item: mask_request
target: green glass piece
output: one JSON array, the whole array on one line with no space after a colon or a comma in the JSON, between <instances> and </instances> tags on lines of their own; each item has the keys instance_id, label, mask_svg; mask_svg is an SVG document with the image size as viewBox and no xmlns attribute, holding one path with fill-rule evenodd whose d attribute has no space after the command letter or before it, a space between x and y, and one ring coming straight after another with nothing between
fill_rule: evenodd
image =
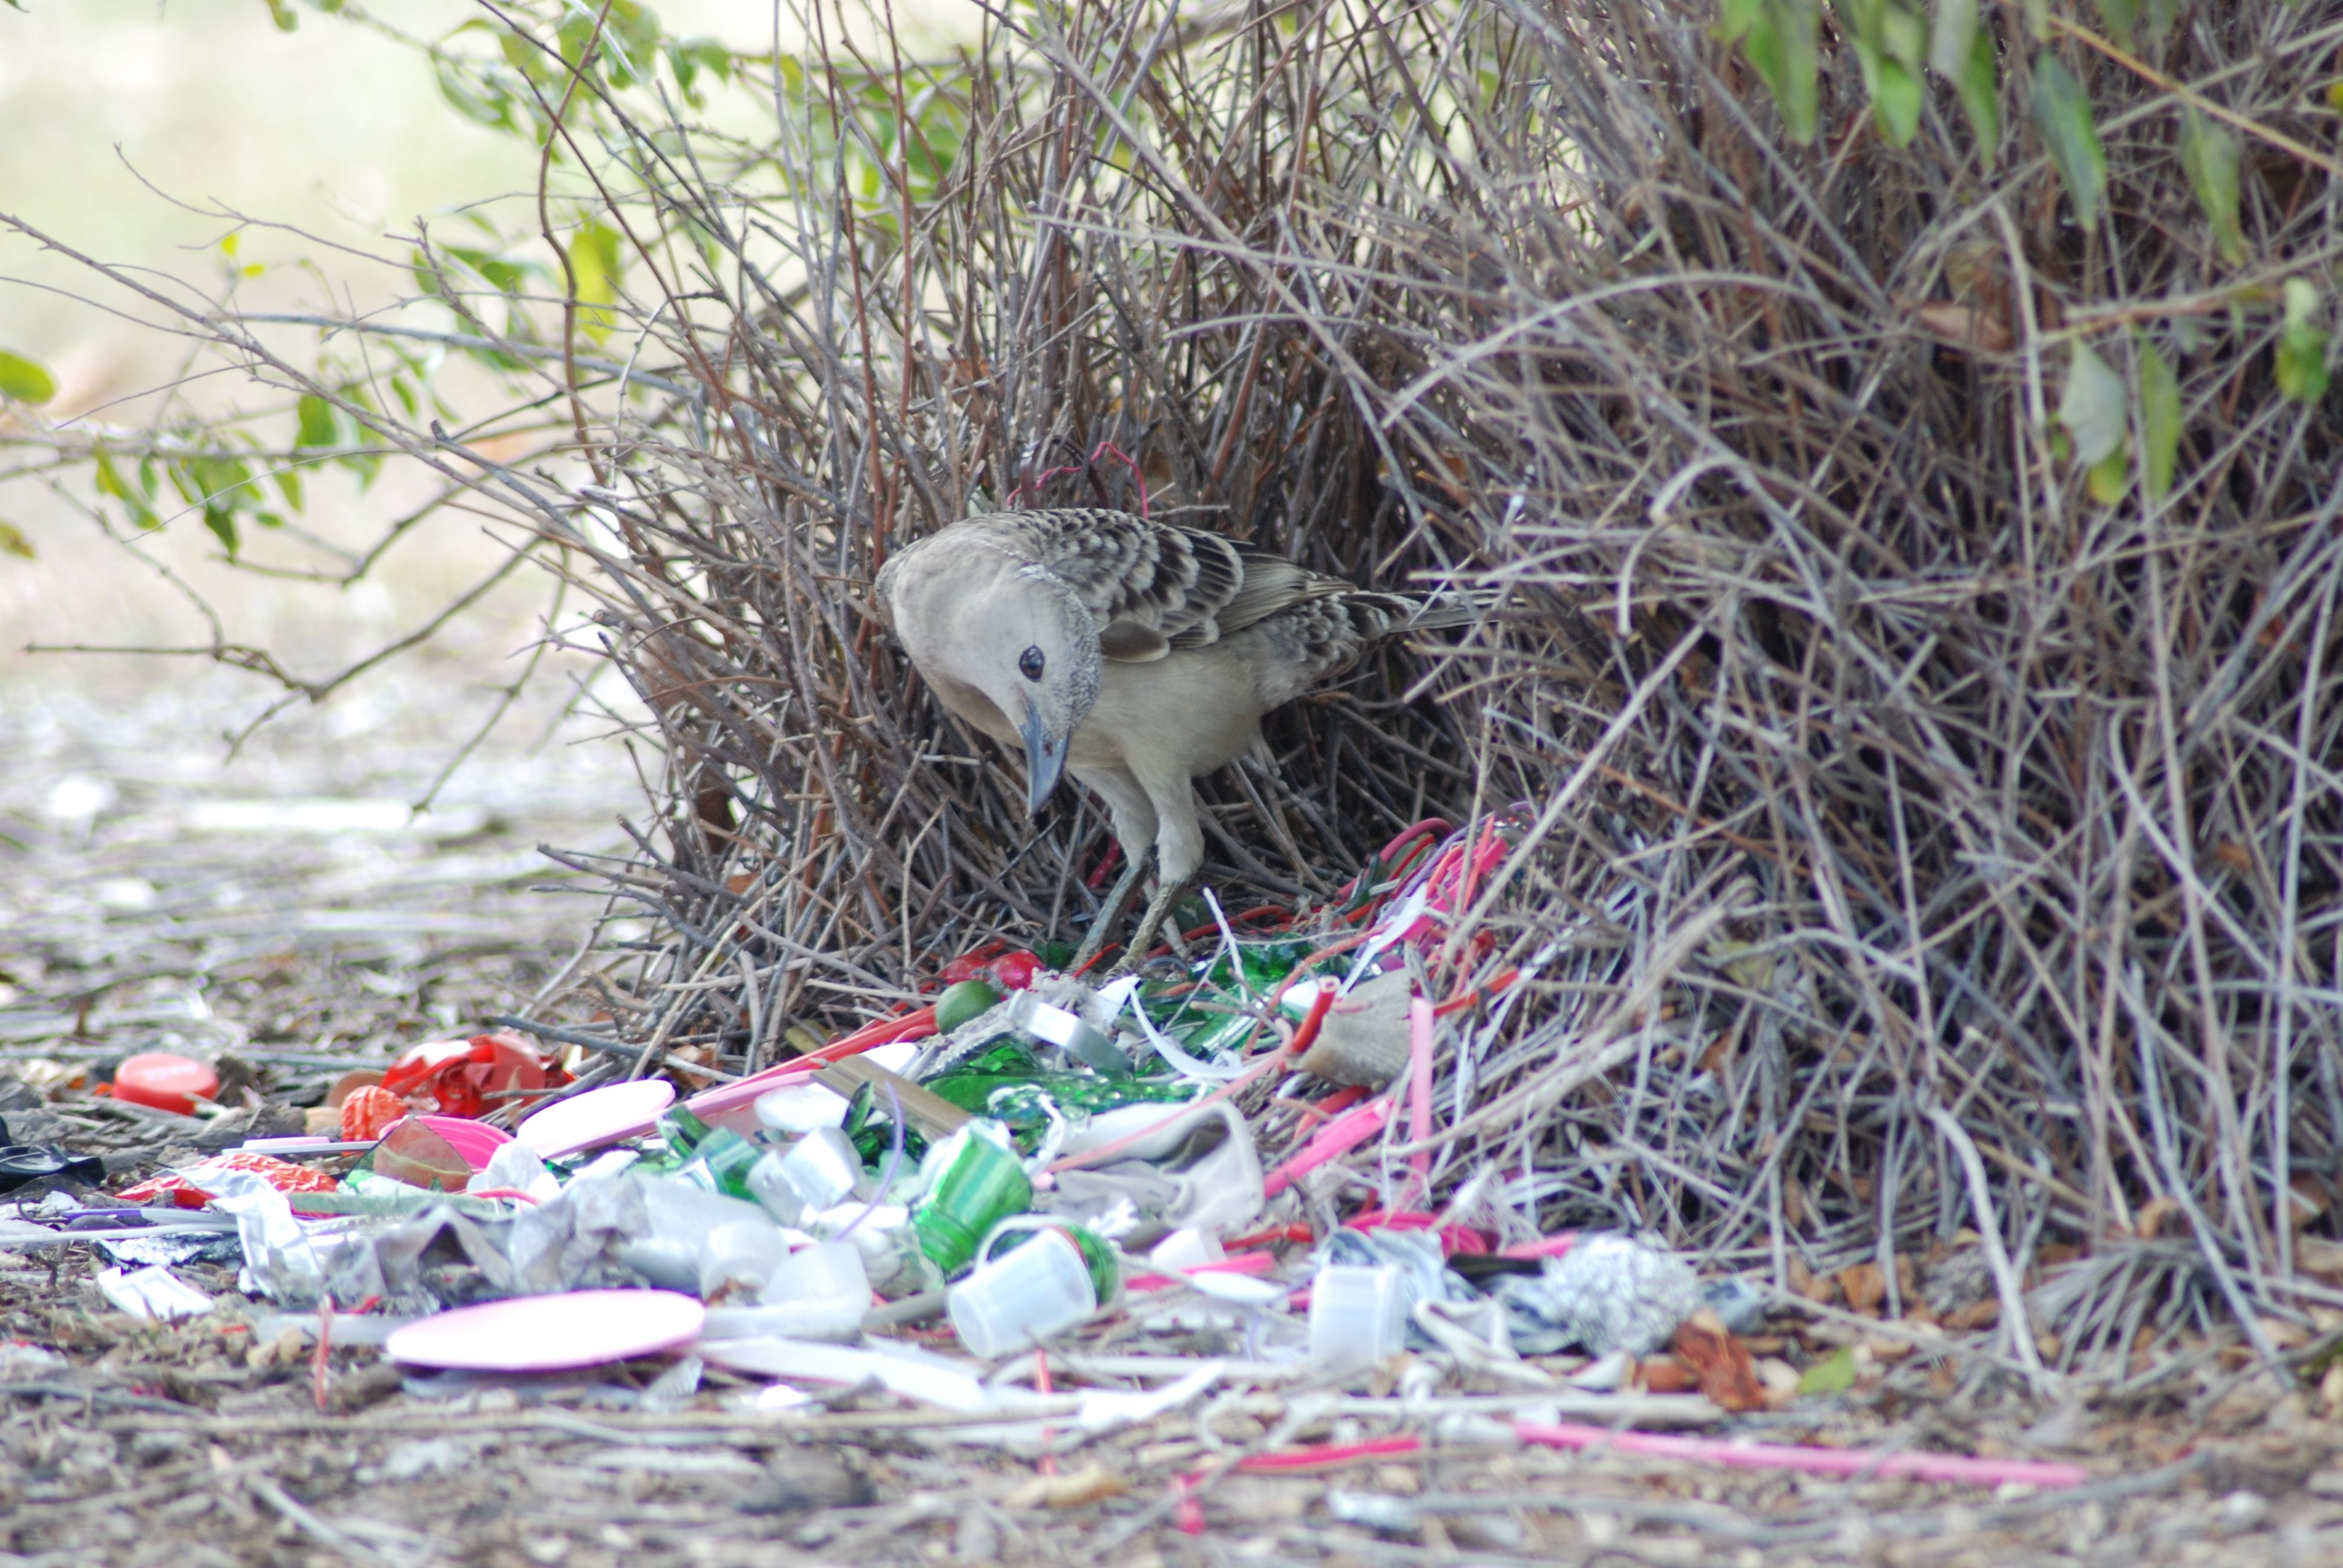
<instances>
[{"instance_id":1,"label":"green glass piece","mask_svg":"<svg viewBox=\"0 0 2343 1568\"><path fill-rule=\"evenodd\" d=\"M1047 1097L1062 1111L1090 1115L1131 1104L1175 1102L1192 1097L1193 1086L1173 1080L1109 1079L1101 1075L1074 1071L990 1072L958 1070L928 1081L923 1087L961 1109L980 1114L992 1114L1005 1093L1012 1097L1005 1102L1013 1110L1024 1103L1013 1091L1027 1091ZM1021 1124L1005 1116L1000 1118L1014 1128Z\"/></svg>"},{"instance_id":2,"label":"green glass piece","mask_svg":"<svg viewBox=\"0 0 2343 1568\"><path fill-rule=\"evenodd\" d=\"M711 1129L676 1172L679 1177L708 1191L749 1201L756 1201L747 1183L748 1173L766 1151L760 1146L726 1129Z\"/></svg>"},{"instance_id":3,"label":"green glass piece","mask_svg":"<svg viewBox=\"0 0 2343 1568\"><path fill-rule=\"evenodd\" d=\"M669 1106L658 1119L658 1129L670 1150L680 1155L689 1156L714 1130L680 1103Z\"/></svg>"},{"instance_id":4,"label":"green glass piece","mask_svg":"<svg viewBox=\"0 0 2343 1568\"><path fill-rule=\"evenodd\" d=\"M948 1276L968 1267L984 1236L1001 1220L1030 1209L1033 1188L1015 1153L971 1126L954 1134L937 1149L942 1162L929 1191L911 1211L910 1221L926 1256Z\"/></svg>"}]
</instances>

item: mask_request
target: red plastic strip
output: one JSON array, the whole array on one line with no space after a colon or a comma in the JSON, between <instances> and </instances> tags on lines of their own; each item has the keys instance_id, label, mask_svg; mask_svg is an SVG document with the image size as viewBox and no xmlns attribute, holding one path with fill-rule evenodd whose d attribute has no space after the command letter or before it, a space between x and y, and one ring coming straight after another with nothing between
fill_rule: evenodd
<instances>
[{"instance_id":1,"label":"red plastic strip","mask_svg":"<svg viewBox=\"0 0 2343 1568\"><path fill-rule=\"evenodd\" d=\"M1295 1473L1327 1470L1365 1460L1422 1452L1424 1445L1420 1435L1403 1434L1349 1444L1323 1444L1246 1456L1234 1468L1240 1472Z\"/></svg>"},{"instance_id":2,"label":"red plastic strip","mask_svg":"<svg viewBox=\"0 0 2343 1568\"><path fill-rule=\"evenodd\" d=\"M1603 1449L1644 1456L1832 1476L1902 1477L1924 1481L1995 1486L2014 1483L2052 1488L2077 1486L2090 1479L2087 1472L2075 1464L1916 1452L1890 1452L1723 1441L1625 1431L1576 1423L1544 1423L1516 1421L1513 1429L1523 1442L1574 1450Z\"/></svg>"}]
</instances>

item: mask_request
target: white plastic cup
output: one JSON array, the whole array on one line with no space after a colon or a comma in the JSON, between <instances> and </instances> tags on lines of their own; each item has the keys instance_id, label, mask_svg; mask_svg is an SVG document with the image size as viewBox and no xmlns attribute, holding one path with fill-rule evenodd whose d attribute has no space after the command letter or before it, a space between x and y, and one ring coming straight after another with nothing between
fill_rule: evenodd
<instances>
[{"instance_id":1,"label":"white plastic cup","mask_svg":"<svg viewBox=\"0 0 2343 1568\"><path fill-rule=\"evenodd\" d=\"M947 1300L949 1317L962 1343L976 1356L989 1360L1032 1346L1037 1341L1082 1322L1096 1312L1100 1304L1086 1259L1075 1242L1060 1231L1042 1228L1013 1250L979 1264L964 1280L950 1288Z\"/></svg>"},{"instance_id":2,"label":"white plastic cup","mask_svg":"<svg viewBox=\"0 0 2343 1568\"><path fill-rule=\"evenodd\" d=\"M706 1300L734 1285L760 1291L789 1256L788 1243L778 1227L760 1212L754 1217L719 1226L707 1233L699 1247L696 1260L699 1294Z\"/></svg>"},{"instance_id":3,"label":"white plastic cup","mask_svg":"<svg viewBox=\"0 0 2343 1568\"><path fill-rule=\"evenodd\" d=\"M745 1181L751 1193L782 1225L799 1226L808 1213L833 1206L852 1193L863 1173L860 1155L840 1130L826 1126L807 1133L788 1150L766 1154L750 1170Z\"/></svg>"},{"instance_id":4,"label":"white plastic cup","mask_svg":"<svg viewBox=\"0 0 2343 1568\"><path fill-rule=\"evenodd\" d=\"M1324 1368L1344 1370L1375 1364L1403 1352L1410 1298L1403 1270L1395 1266L1328 1265L1321 1270L1312 1283L1309 1319L1311 1360Z\"/></svg>"},{"instance_id":5,"label":"white plastic cup","mask_svg":"<svg viewBox=\"0 0 2343 1568\"><path fill-rule=\"evenodd\" d=\"M791 1302L840 1299L852 1302L858 1317L870 1305L870 1285L860 1251L851 1241L831 1241L798 1250L775 1270L759 1298L767 1305Z\"/></svg>"}]
</instances>

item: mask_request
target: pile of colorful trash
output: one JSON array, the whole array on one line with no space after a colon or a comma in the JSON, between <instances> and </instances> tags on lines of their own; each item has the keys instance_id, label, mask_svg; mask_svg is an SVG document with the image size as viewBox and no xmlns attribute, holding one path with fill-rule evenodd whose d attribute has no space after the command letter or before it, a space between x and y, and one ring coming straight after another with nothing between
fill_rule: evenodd
<instances>
[{"instance_id":1,"label":"pile of colorful trash","mask_svg":"<svg viewBox=\"0 0 2343 1568\"><path fill-rule=\"evenodd\" d=\"M1388 1151L1428 1133L1442 1007L1423 995L1427 955L1504 850L1499 827L1456 834L1426 823L1361 873L1305 939L1280 910L1229 918L1210 900L1184 955L1099 984L1000 946L946 965L935 1000L744 1078L679 1087L666 1077L575 1082L552 1048L505 1030L412 1047L379 1074L351 1073L301 1136L251 1140L51 1221L145 1240L161 1260L100 1282L124 1310L166 1317L203 1310L203 1294L170 1273L167 1239L216 1247L232 1228L247 1295L379 1341L401 1365L517 1375L666 1353L764 1381L774 1402L806 1400L809 1386L870 1384L947 1409L1015 1411L1021 1391L984 1381L986 1367L1038 1347L1151 1336L1339 1377L1414 1349L1442 1351L1457 1368L1533 1387L1554 1381L1522 1357L1572 1346L1615 1361L1660 1350L1705 1308L1725 1333L1763 1315L1733 1281L1704 1290L1685 1261L1625 1237L1514 1239L1431 1209L1424 1156ZM208 1093L195 1063L125 1063L116 1091L180 1106ZM1187 1387L1184 1378L1146 1396L1105 1397L1087 1420L1119 1421ZM1276 1159L1259 1141L1262 1107L1280 1107ZM1501 1009L1509 975L1470 1000Z\"/></svg>"}]
</instances>

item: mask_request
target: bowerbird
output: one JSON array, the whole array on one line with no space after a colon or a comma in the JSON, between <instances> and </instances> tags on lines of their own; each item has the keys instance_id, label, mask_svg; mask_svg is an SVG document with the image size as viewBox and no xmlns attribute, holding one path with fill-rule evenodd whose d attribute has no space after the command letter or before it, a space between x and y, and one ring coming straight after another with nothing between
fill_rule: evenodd
<instances>
[{"instance_id":1,"label":"bowerbird","mask_svg":"<svg viewBox=\"0 0 2343 1568\"><path fill-rule=\"evenodd\" d=\"M914 665L948 709L1026 759L1029 809L1037 815L1066 772L1104 799L1127 864L1077 955L1077 969L1094 956L1126 912L1152 847L1160 885L1125 952L1124 969L1142 960L1173 903L1202 867L1204 842L1192 779L1235 759L1258 741L1262 716L1353 666L1378 638L1473 618L1471 602L1372 591L1210 533L1105 508L1001 511L961 519L910 545L884 563L876 579L878 604Z\"/></svg>"}]
</instances>

